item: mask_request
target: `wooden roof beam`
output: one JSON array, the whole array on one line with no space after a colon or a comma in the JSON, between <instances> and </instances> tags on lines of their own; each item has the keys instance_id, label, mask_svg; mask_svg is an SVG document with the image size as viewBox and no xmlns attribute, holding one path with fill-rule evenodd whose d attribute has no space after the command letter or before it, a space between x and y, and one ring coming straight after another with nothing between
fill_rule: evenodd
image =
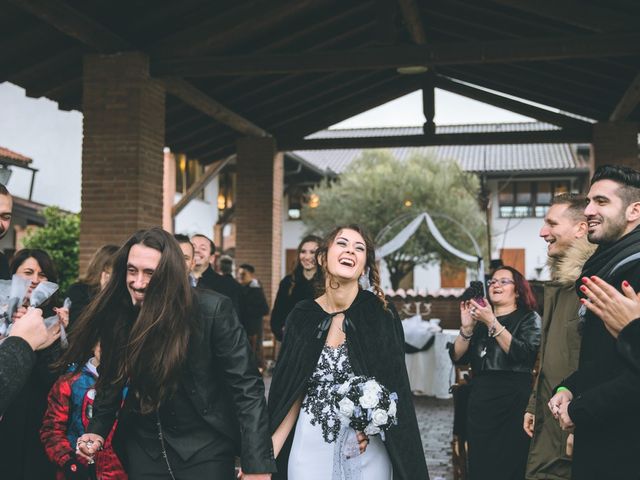
<instances>
[{"instance_id":1,"label":"wooden roof beam","mask_svg":"<svg viewBox=\"0 0 640 480\"><path fill-rule=\"evenodd\" d=\"M60 0L9 0L15 5L32 14L63 33L100 52L113 52L131 49L130 43L91 18L87 16Z\"/></svg>"},{"instance_id":2,"label":"wooden roof beam","mask_svg":"<svg viewBox=\"0 0 640 480\"><path fill-rule=\"evenodd\" d=\"M503 96L453 80L444 76L438 75L435 80L436 87L475 100L547 123L563 127L572 127L589 126L588 122L522 102Z\"/></svg>"},{"instance_id":3,"label":"wooden roof beam","mask_svg":"<svg viewBox=\"0 0 640 480\"><path fill-rule=\"evenodd\" d=\"M422 65L429 67L444 65L508 63L508 62L552 60L574 58L592 58L636 55L640 54L640 33L624 33L575 36L571 37L514 39L480 42L433 43L426 46L399 46L343 51L272 55L250 55L155 59L151 66L155 75L174 75L192 77L204 77L234 75L253 75L370 70L375 69L395 69L399 67Z\"/></svg>"},{"instance_id":4,"label":"wooden roof beam","mask_svg":"<svg viewBox=\"0 0 640 480\"><path fill-rule=\"evenodd\" d=\"M415 44L420 45L424 45L427 43L427 39L420 11L419 7L416 0L398 0L404 23L412 38Z\"/></svg>"},{"instance_id":5,"label":"wooden roof beam","mask_svg":"<svg viewBox=\"0 0 640 480\"><path fill-rule=\"evenodd\" d=\"M515 132L490 132L419 135L343 138L325 138L303 139L295 141L283 141L278 143L279 149L289 151L308 150L351 149L411 147L449 145L478 145L511 144L560 143L590 143L592 138L591 128L585 129L557 130Z\"/></svg>"},{"instance_id":6,"label":"wooden roof beam","mask_svg":"<svg viewBox=\"0 0 640 480\"><path fill-rule=\"evenodd\" d=\"M195 108L214 119L228 126L237 131L249 136L265 137L271 135L266 131L240 115L227 108L201 91L191 84L179 78L165 78L164 82L167 92L177 97L187 104Z\"/></svg>"},{"instance_id":7,"label":"wooden roof beam","mask_svg":"<svg viewBox=\"0 0 640 480\"><path fill-rule=\"evenodd\" d=\"M637 27L637 19L630 15L626 15L613 9L599 7L591 3L577 0L494 0L494 2L529 13L597 32L626 31L634 31Z\"/></svg>"},{"instance_id":8,"label":"wooden roof beam","mask_svg":"<svg viewBox=\"0 0 640 480\"><path fill-rule=\"evenodd\" d=\"M633 80L627 89L611 114L609 120L613 122L616 121L625 121L631 114L640 102L640 73L638 73Z\"/></svg>"}]
</instances>

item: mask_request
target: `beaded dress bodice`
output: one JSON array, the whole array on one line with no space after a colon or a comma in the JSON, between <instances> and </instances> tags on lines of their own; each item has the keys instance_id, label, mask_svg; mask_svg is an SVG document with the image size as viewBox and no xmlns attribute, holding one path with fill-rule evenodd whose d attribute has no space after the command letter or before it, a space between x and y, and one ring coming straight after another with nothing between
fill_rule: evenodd
<instances>
[{"instance_id":1,"label":"beaded dress bodice","mask_svg":"<svg viewBox=\"0 0 640 480\"><path fill-rule=\"evenodd\" d=\"M312 425L321 425L324 442L331 443L336 441L341 428L341 424L338 406L338 400L337 388L354 375L349 359L346 342L335 348L325 345L322 351L315 369L308 382L307 392L302 404L302 408L311 418Z\"/></svg>"}]
</instances>

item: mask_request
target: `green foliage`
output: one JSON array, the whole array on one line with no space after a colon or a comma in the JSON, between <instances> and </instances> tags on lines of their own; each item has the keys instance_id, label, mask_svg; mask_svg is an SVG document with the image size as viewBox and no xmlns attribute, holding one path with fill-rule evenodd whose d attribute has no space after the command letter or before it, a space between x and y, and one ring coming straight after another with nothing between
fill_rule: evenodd
<instances>
[{"instance_id":1,"label":"green foliage","mask_svg":"<svg viewBox=\"0 0 640 480\"><path fill-rule=\"evenodd\" d=\"M324 234L337 224L356 223L363 225L375 236L391 222L402 217L398 224L377 240L380 245L389 241L417 215L425 211L432 215L437 227L450 244L465 252L475 254L471 241L456 224L437 216L443 213L464 225L479 243L483 245L484 215L478 204L479 181L475 175L462 171L455 162L439 160L425 155L415 155L405 161L398 160L387 150L371 150L365 151L335 182L326 182L314 188L310 193L319 196L319 205L315 208L305 207L302 218L310 232ZM443 250L424 224L403 248L385 259L395 289L399 282L415 265L428 264L441 259L454 263L460 262Z\"/></svg>"},{"instance_id":2,"label":"green foliage","mask_svg":"<svg viewBox=\"0 0 640 480\"><path fill-rule=\"evenodd\" d=\"M63 295L68 286L75 282L78 276L79 260L79 246L80 218L79 214L73 214L65 213L57 207L47 207L42 211L46 221L46 225L35 230L25 238L24 243L25 248L38 248L44 250L51 256L59 275L60 291Z\"/></svg>"}]
</instances>

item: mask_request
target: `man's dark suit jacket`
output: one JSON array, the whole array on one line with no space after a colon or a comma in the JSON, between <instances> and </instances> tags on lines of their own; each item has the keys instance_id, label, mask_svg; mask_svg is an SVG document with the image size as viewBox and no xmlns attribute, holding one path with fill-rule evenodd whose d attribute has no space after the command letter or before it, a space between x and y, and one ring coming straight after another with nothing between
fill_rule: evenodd
<instances>
[{"instance_id":1,"label":"man's dark suit jacket","mask_svg":"<svg viewBox=\"0 0 640 480\"><path fill-rule=\"evenodd\" d=\"M243 471L247 473L266 473L276 471L267 415L264 385L255 363L247 337L227 297L207 290L195 290L196 294L194 315L198 315L200 328L191 336L187 361L180 381L194 407L204 422L212 428L212 434L222 435L232 440L240 457ZM98 390L94 404L94 415L86 431L106 438L112 427L121 404L123 385ZM126 413L120 420L118 428L126 428Z\"/></svg>"},{"instance_id":2,"label":"man's dark suit jacket","mask_svg":"<svg viewBox=\"0 0 640 480\"><path fill-rule=\"evenodd\" d=\"M241 293L241 285L230 275L221 275L216 272L209 266L203 273L198 282L197 287L212 290L226 296L231 299L234 308L237 314L238 313Z\"/></svg>"}]
</instances>

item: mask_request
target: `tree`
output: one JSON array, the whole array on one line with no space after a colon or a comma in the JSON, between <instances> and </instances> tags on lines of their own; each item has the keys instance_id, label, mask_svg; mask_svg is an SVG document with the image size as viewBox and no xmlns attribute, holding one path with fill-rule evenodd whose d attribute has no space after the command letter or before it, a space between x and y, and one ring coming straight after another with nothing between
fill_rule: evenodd
<instances>
[{"instance_id":1,"label":"tree","mask_svg":"<svg viewBox=\"0 0 640 480\"><path fill-rule=\"evenodd\" d=\"M68 286L77 279L79 266L79 243L80 221L79 215L64 212L57 207L47 207L42 210L46 221L46 225L33 231L24 240L24 247L29 248L38 248L46 251L51 257L56 267L59 277L58 282L60 286L59 291L64 293Z\"/></svg>"},{"instance_id":2,"label":"tree","mask_svg":"<svg viewBox=\"0 0 640 480\"><path fill-rule=\"evenodd\" d=\"M398 160L387 150L371 150L365 152L355 161L333 182L327 181L313 188L309 193L318 201L304 207L303 218L309 232L324 234L337 224L356 223L364 225L374 237L392 221L404 217L377 242L382 244L390 240L416 216L425 211L432 215L439 230L452 245L465 252L474 253L471 241L456 224L437 215L444 214L464 225L482 246L484 220L478 202L479 181L475 175L462 171L455 162L417 154L405 161ZM425 265L441 260L455 264L461 262L443 249L423 225L410 240L399 250L385 258L393 288L397 289L401 279L417 265Z\"/></svg>"}]
</instances>

